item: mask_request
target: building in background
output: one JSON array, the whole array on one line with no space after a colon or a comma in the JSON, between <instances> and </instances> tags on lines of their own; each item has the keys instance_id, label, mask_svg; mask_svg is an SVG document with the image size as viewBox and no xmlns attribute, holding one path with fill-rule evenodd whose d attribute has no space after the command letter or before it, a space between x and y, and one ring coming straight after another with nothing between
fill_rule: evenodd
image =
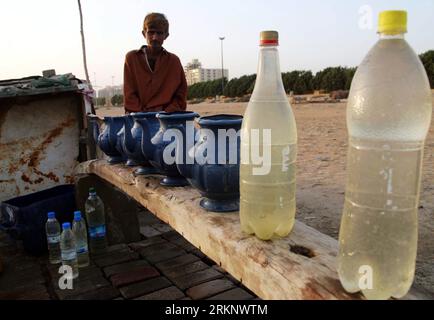
<instances>
[{"instance_id":1,"label":"building in background","mask_svg":"<svg viewBox=\"0 0 434 320\"><path fill-rule=\"evenodd\" d=\"M118 85L120 86L106 86L105 88L98 90L97 95L98 98L106 98L107 102L108 101L115 95L123 95L123 85Z\"/></svg>"},{"instance_id":2,"label":"building in background","mask_svg":"<svg viewBox=\"0 0 434 320\"><path fill-rule=\"evenodd\" d=\"M196 83L216 80L222 78L222 69L208 69L202 68L202 65L198 59L194 59L189 63L185 67L185 74L188 86L192 85ZM228 79L229 76L228 69L224 69L223 73L225 78Z\"/></svg>"}]
</instances>

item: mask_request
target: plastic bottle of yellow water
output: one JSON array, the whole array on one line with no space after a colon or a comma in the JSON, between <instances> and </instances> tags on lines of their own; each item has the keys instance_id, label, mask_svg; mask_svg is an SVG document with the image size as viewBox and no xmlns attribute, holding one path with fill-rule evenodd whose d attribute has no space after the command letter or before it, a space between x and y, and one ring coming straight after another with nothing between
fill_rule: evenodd
<instances>
[{"instance_id":1,"label":"plastic bottle of yellow water","mask_svg":"<svg viewBox=\"0 0 434 320\"><path fill-rule=\"evenodd\" d=\"M421 62L404 38L407 28L407 15L405 11L385 11L380 14L379 25L380 39L368 54L359 67L352 82L347 111L347 120L349 135L346 196L340 231L338 272L343 287L350 292L362 291L367 299L387 299L391 297L400 298L406 295L412 285L414 277L418 235L418 210L424 143L431 123L432 104L428 78Z\"/></svg>"},{"instance_id":2,"label":"plastic bottle of yellow water","mask_svg":"<svg viewBox=\"0 0 434 320\"><path fill-rule=\"evenodd\" d=\"M254 90L244 116L241 133L240 202L240 217L242 230L249 234L254 234L262 240L268 240L275 236L283 237L289 234L293 227L295 219L295 165L297 150L297 135L295 119L283 86L279 62L278 43L278 33L274 31L265 31L260 33L260 51L258 71Z\"/></svg>"}]
</instances>

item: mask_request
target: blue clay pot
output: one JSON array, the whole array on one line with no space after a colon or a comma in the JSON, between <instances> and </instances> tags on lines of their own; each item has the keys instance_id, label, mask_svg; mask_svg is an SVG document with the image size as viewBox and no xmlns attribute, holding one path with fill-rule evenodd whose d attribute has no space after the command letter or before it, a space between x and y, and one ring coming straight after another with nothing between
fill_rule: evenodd
<instances>
[{"instance_id":1,"label":"blue clay pot","mask_svg":"<svg viewBox=\"0 0 434 320\"><path fill-rule=\"evenodd\" d=\"M178 164L178 168L182 175L187 178L191 185L199 190L203 197L200 204L205 210L216 212L231 212L239 210L239 181L240 159L240 131L243 117L236 115L214 115L200 118L198 122L200 128L198 132L199 136L198 141L193 148L189 150L190 158L194 157L194 164ZM228 139L225 135L219 135L219 129L227 130L225 132L230 132L232 139Z\"/></svg>"},{"instance_id":2,"label":"blue clay pot","mask_svg":"<svg viewBox=\"0 0 434 320\"><path fill-rule=\"evenodd\" d=\"M182 176L178 170L176 163L176 150L178 147L183 150L184 157L186 154L186 144L183 140L188 125L193 131L193 146L194 144L194 127L193 122L195 118L199 117L198 113L185 111L169 113L164 112L158 113L156 117L159 121L160 126L158 131L151 139L150 126L149 121L141 122L143 129L142 149L143 153L152 165L160 171L160 173L166 176L159 184L170 187L179 187L189 185L188 181ZM150 144L146 142L150 140Z\"/></svg>"}]
</instances>

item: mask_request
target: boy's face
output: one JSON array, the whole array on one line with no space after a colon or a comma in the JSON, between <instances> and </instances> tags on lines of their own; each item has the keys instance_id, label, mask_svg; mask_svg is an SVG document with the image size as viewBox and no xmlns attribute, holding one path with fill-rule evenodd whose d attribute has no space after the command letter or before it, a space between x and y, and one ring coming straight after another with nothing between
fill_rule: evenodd
<instances>
[{"instance_id":1,"label":"boy's face","mask_svg":"<svg viewBox=\"0 0 434 320\"><path fill-rule=\"evenodd\" d=\"M160 49L167 38L168 34L164 27L157 27L151 26L146 29L146 30L142 31L143 36L146 38L148 46L153 48L151 49Z\"/></svg>"}]
</instances>

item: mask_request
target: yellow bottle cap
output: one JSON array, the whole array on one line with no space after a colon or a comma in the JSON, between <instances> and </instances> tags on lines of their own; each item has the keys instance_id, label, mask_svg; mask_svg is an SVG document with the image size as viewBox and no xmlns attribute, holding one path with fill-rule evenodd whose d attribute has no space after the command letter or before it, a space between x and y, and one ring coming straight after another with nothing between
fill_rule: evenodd
<instances>
[{"instance_id":1,"label":"yellow bottle cap","mask_svg":"<svg viewBox=\"0 0 434 320\"><path fill-rule=\"evenodd\" d=\"M274 46L278 45L278 32L276 31L262 31L260 34L260 45L263 46L271 45Z\"/></svg>"},{"instance_id":2,"label":"yellow bottle cap","mask_svg":"<svg viewBox=\"0 0 434 320\"><path fill-rule=\"evenodd\" d=\"M384 11L379 14L378 32L391 35L401 34L407 32L407 11Z\"/></svg>"}]
</instances>

